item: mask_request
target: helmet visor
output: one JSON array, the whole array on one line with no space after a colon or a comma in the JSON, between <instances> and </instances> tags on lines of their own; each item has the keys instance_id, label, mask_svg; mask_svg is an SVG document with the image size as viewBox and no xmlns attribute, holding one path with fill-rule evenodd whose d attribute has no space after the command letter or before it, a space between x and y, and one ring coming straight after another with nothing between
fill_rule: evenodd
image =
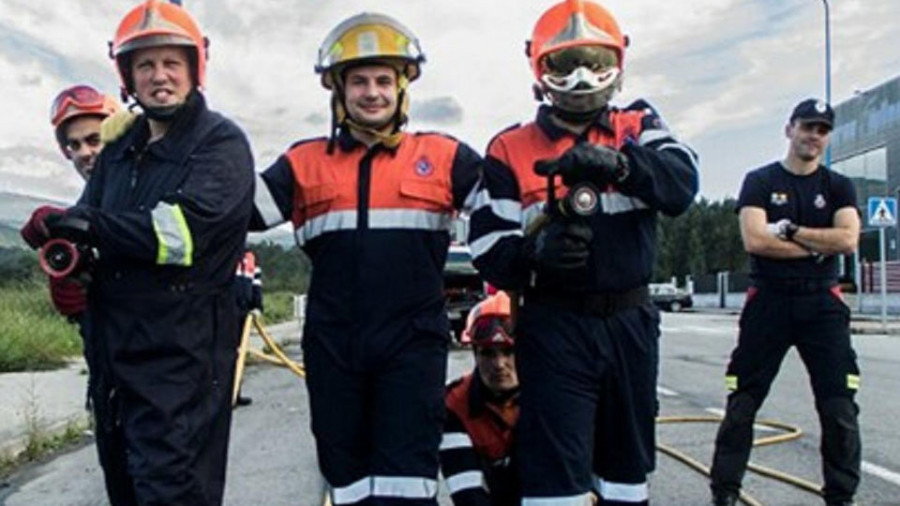
<instances>
[{"instance_id":1,"label":"helmet visor","mask_svg":"<svg viewBox=\"0 0 900 506\"><path fill-rule=\"evenodd\" d=\"M513 333L511 326L511 322L509 318L494 317L485 317L477 320L474 324L471 333L472 341L474 345L484 347L490 347L511 346L514 344Z\"/></svg>"},{"instance_id":2,"label":"helmet visor","mask_svg":"<svg viewBox=\"0 0 900 506\"><path fill-rule=\"evenodd\" d=\"M85 85L79 85L65 90L58 95L51 106L51 122L54 126L58 126L61 121L68 113L71 108L88 113L98 111L102 111L104 103L104 99L103 95L93 88Z\"/></svg>"}]
</instances>

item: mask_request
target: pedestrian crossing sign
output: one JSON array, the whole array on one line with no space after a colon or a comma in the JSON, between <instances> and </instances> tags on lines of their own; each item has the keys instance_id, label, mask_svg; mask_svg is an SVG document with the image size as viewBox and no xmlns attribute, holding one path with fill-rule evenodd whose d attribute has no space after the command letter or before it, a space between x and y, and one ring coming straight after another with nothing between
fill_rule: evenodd
<instances>
[{"instance_id":1,"label":"pedestrian crossing sign","mask_svg":"<svg viewBox=\"0 0 900 506\"><path fill-rule=\"evenodd\" d=\"M888 227L897 225L897 199L888 197L870 197L868 201L868 225L872 227Z\"/></svg>"}]
</instances>

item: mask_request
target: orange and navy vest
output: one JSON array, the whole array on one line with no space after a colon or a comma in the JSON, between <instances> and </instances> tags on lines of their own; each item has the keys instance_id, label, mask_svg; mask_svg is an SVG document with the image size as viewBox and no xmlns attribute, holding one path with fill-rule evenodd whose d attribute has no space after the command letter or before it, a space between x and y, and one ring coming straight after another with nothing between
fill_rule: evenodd
<instances>
[{"instance_id":1,"label":"orange and navy vest","mask_svg":"<svg viewBox=\"0 0 900 506\"><path fill-rule=\"evenodd\" d=\"M455 414L463 424L471 440L476 453L487 462L492 462L509 457L512 449L513 439L513 431L519 415L519 407L514 398L502 405L495 404L482 399L477 399L473 402L472 394L473 374L466 375L456 384L452 385L445 398L446 407Z\"/></svg>"}]
</instances>

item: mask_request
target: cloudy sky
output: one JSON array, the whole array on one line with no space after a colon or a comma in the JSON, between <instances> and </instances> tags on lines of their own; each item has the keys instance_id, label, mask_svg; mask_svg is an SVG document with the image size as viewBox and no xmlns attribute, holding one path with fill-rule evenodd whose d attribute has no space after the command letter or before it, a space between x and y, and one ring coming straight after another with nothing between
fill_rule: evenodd
<instances>
[{"instance_id":1,"label":"cloudy sky","mask_svg":"<svg viewBox=\"0 0 900 506\"><path fill-rule=\"evenodd\" d=\"M295 140L328 132L328 96L312 72L317 48L333 25L360 11L380 11L398 18L418 34L428 59L421 79L413 85L413 129L447 131L481 151L494 133L512 124L532 119L536 104L530 91L532 78L522 50L535 21L552 0L184 0L212 40L207 93L212 107L235 118L248 132L260 171ZM792 106L802 98L825 95L824 10L822 0L605 0L632 41L626 57L625 89L616 101L622 105L642 96L654 104L678 135L692 145L701 156L701 194L715 200L735 195L745 171L784 154L783 126ZM136 0L2 0L0 12L0 189L71 199L81 184L55 148L48 117L49 103L59 89L71 83L86 82L113 92L118 84L105 46L122 16ZM832 96L836 103L900 74L900 32L894 24L900 17L900 0L830 0L832 29Z\"/></svg>"}]
</instances>

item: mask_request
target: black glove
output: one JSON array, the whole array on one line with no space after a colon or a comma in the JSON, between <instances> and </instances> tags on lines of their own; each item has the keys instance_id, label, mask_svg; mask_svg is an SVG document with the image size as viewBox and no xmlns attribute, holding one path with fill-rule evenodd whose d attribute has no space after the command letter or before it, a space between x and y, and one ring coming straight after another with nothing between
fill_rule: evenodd
<instances>
[{"instance_id":1,"label":"black glove","mask_svg":"<svg viewBox=\"0 0 900 506\"><path fill-rule=\"evenodd\" d=\"M567 222L552 220L537 233L526 238L524 253L534 267L538 269L554 269L558 270L577 269L585 267L590 253L589 249L593 234L590 228L586 223Z\"/></svg>"},{"instance_id":2,"label":"black glove","mask_svg":"<svg viewBox=\"0 0 900 506\"><path fill-rule=\"evenodd\" d=\"M586 142L581 142L566 151L558 160L558 172L567 186L572 186L581 182L590 182L602 188L609 183L620 183L626 179L630 172L629 163L627 157L619 151L606 146L593 144Z\"/></svg>"}]
</instances>

